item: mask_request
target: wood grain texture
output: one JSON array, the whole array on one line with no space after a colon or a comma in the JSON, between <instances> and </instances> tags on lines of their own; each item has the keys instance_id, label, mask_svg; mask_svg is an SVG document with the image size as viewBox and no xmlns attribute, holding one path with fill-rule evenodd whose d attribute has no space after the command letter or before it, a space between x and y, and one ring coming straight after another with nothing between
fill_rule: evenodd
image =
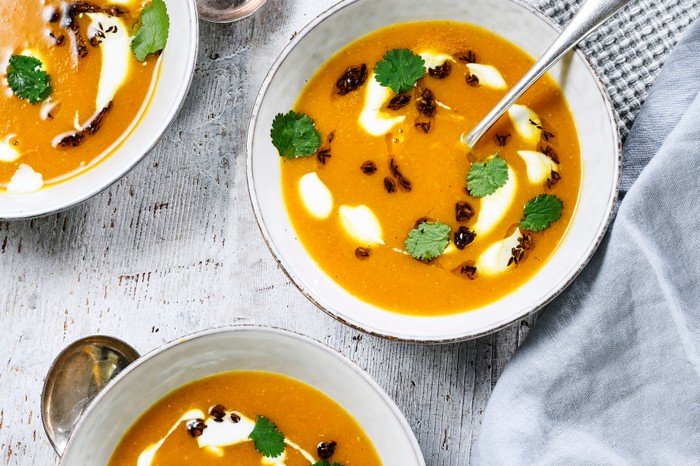
<instances>
[{"instance_id":1,"label":"wood grain texture","mask_svg":"<svg viewBox=\"0 0 700 466\"><path fill-rule=\"evenodd\" d=\"M253 100L269 67L293 34L314 17L332 5L335 0L270 0L257 15L232 25L201 24L200 53L192 87L182 112L154 150L128 175L105 192L67 212L24 222L0 223L0 328L4 329L0 349L0 463L11 465L54 464L58 461L41 427L39 403L44 374L59 351L74 339L94 333L110 334L126 340L144 353L186 333L241 322L275 325L307 334L343 352L368 372L398 404L416 433L428 465L466 465L490 394L506 363L535 320L527 318L498 333L477 340L443 346L425 346L390 342L349 329L317 310L289 282L262 241L249 203L245 177L245 137Z\"/></svg>"}]
</instances>

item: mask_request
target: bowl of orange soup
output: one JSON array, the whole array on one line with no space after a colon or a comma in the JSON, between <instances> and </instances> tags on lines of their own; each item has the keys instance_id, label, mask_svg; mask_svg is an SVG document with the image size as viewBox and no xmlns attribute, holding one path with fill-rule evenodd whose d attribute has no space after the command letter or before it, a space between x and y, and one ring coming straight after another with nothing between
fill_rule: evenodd
<instances>
[{"instance_id":1,"label":"bowl of orange soup","mask_svg":"<svg viewBox=\"0 0 700 466\"><path fill-rule=\"evenodd\" d=\"M366 466L399 464L409 466L421 466L425 464L415 437L399 410L384 392L358 367L340 354L313 340L287 331L258 327L238 327L202 333L182 339L137 360L107 386L88 409L73 433L62 458L61 465L105 464L109 466L130 465L283 465L361 465Z\"/></svg>"},{"instance_id":2,"label":"bowl of orange soup","mask_svg":"<svg viewBox=\"0 0 700 466\"><path fill-rule=\"evenodd\" d=\"M560 29L525 5L507 0L487 1L358 0L342 2L311 23L283 52L265 81L255 106L248 141L248 182L253 205L266 242L285 271L304 294L326 312L351 326L388 338L422 342L444 342L476 337L500 328L540 308L567 286L590 259L609 223L618 188L620 149L617 128L608 97L582 52L572 53L532 87L471 150L462 143L462 137L505 95L556 37Z\"/></svg>"},{"instance_id":3,"label":"bowl of orange soup","mask_svg":"<svg viewBox=\"0 0 700 466\"><path fill-rule=\"evenodd\" d=\"M3 117L0 127L0 220L33 217L65 209L94 195L124 175L153 147L178 112L189 87L197 54L198 26L194 0L183 1L161 0L120 0L113 2L98 0L72 2L48 0L43 2L4 2L0 7L0 111Z\"/></svg>"}]
</instances>

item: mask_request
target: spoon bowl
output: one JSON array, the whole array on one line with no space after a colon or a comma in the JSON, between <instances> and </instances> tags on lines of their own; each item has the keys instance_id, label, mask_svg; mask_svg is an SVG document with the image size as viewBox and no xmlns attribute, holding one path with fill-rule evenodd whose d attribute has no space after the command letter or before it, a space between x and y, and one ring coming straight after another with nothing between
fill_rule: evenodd
<instances>
[{"instance_id":1,"label":"spoon bowl","mask_svg":"<svg viewBox=\"0 0 700 466\"><path fill-rule=\"evenodd\" d=\"M92 401L105 387L113 379L130 364L140 357L139 353L127 343L113 337L105 336L90 336L75 341L63 350L54 361L47 375L41 397L41 410L43 426L52 445L58 454L62 454L80 418Z\"/></svg>"},{"instance_id":2,"label":"spoon bowl","mask_svg":"<svg viewBox=\"0 0 700 466\"><path fill-rule=\"evenodd\" d=\"M197 5L198 14L199 18L212 23L231 23L252 15L256 11L267 1L265 0L198 0Z\"/></svg>"}]
</instances>

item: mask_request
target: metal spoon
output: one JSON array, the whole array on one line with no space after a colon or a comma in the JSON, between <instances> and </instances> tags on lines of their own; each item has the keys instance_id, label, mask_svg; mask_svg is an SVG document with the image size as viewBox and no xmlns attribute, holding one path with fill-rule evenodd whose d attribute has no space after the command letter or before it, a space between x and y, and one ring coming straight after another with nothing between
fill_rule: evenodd
<instances>
[{"instance_id":1,"label":"metal spoon","mask_svg":"<svg viewBox=\"0 0 700 466\"><path fill-rule=\"evenodd\" d=\"M476 125L468 135L463 135L462 140L469 148L474 147L479 140L494 123L515 103L518 98L567 53L601 24L627 4L631 0L587 0L582 6L570 23L536 63L487 115Z\"/></svg>"},{"instance_id":2,"label":"metal spoon","mask_svg":"<svg viewBox=\"0 0 700 466\"><path fill-rule=\"evenodd\" d=\"M76 341L63 350L54 361L47 375L41 397L41 411L44 428L51 443L58 454L62 454L81 416L93 400L114 377L139 357L139 353L126 343L116 338L105 336L90 336Z\"/></svg>"},{"instance_id":3,"label":"metal spoon","mask_svg":"<svg viewBox=\"0 0 700 466\"><path fill-rule=\"evenodd\" d=\"M198 14L199 18L209 22L218 23L228 23L236 21L246 17L252 14L264 4L267 0L198 0L197 3Z\"/></svg>"}]
</instances>

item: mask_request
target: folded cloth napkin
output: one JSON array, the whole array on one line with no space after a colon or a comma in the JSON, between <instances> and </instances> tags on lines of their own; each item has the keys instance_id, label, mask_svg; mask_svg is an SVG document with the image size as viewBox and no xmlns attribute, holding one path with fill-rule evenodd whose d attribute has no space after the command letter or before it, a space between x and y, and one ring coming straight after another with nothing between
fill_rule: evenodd
<instances>
[{"instance_id":1,"label":"folded cloth napkin","mask_svg":"<svg viewBox=\"0 0 700 466\"><path fill-rule=\"evenodd\" d=\"M622 153L625 176L640 173L621 203L616 218L604 242L584 272L559 298L549 305L526 340L505 369L488 404L472 462L477 465L662 464L679 465L700 464L700 21L694 22L667 61L631 131Z\"/></svg>"}]
</instances>

